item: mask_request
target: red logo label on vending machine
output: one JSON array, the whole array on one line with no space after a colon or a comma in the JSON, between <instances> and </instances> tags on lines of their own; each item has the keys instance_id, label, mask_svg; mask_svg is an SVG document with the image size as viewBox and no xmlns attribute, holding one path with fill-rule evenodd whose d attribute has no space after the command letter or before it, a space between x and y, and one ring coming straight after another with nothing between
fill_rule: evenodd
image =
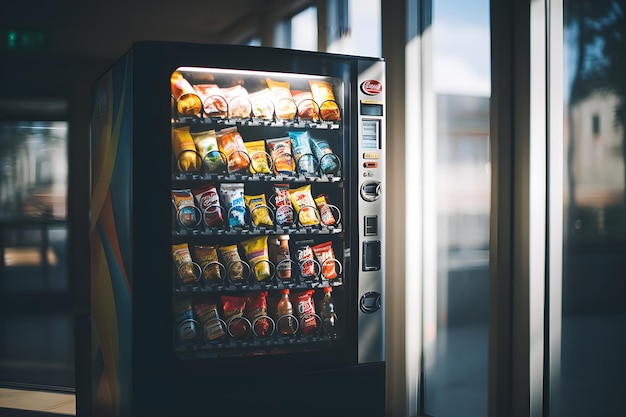
<instances>
[{"instance_id":1,"label":"red logo label on vending machine","mask_svg":"<svg viewBox=\"0 0 626 417\"><path fill-rule=\"evenodd\" d=\"M361 85L361 89L365 94L370 95L377 95L381 93L383 88L382 83L376 80L365 80Z\"/></svg>"}]
</instances>

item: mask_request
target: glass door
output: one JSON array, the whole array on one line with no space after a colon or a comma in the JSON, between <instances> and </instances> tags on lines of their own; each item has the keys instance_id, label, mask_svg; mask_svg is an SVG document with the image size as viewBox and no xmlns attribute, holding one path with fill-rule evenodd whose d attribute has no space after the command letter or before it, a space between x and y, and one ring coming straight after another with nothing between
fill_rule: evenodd
<instances>
[{"instance_id":1,"label":"glass door","mask_svg":"<svg viewBox=\"0 0 626 417\"><path fill-rule=\"evenodd\" d=\"M561 181L563 190L560 200L554 202L554 211L550 221L562 227L562 241L556 241L555 254L550 261L562 269L562 275L550 275L550 289L557 294L550 307L555 321L550 328L551 335L550 417L574 417L591 415L618 416L623 414L622 397L626 384L621 376L626 372L626 337L623 331L626 324L626 306L623 295L626 289L626 152L626 58L624 52L626 45L626 2L622 0L600 2L588 0L565 0L562 4L563 22L555 30L562 29L563 38L555 40L563 50L562 74L555 74L554 81L563 84L562 94L552 98L562 107L563 118L550 120L562 130L551 140L562 141L562 150L552 158L562 161L562 170L548 179L558 190Z\"/></svg>"},{"instance_id":2,"label":"glass door","mask_svg":"<svg viewBox=\"0 0 626 417\"><path fill-rule=\"evenodd\" d=\"M423 57L430 82L424 86L424 186L424 291L423 295L424 325L423 343L424 377L423 409L425 414L440 417L483 417L487 415L487 385L489 298L489 227L491 190L489 120L490 98L490 49L489 2L485 0L471 3L452 0L432 0L432 24L425 30L426 42L430 45Z\"/></svg>"},{"instance_id":3,"label":"glass door","mask_svg":"<svg viewBox=\"0 0 626 417\"><path fill-rule=\"evenodd\" d=\"M344 226L349 204L344 189L346 154L344 150L344 82L333 77L189 67L180 67L171 76L173 106L172 129L172 216L173 296L176 356L180 358L221 358L341 350L347 333L347 280L350 275L343 255L348 247Z\"/></svg>"}]
</instances>

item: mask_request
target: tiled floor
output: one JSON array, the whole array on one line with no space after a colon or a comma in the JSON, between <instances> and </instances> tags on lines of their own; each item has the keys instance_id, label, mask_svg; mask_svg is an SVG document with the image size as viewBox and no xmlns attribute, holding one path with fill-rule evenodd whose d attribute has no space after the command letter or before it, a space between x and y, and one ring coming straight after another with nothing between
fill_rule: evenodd
<instances>
[{"instance_id":1,"label":"tiled floor","mask_svg":"<svg viewBox=\"0 0 626 417\"><path fill-rule=\"evenodd\" d=\"M57 393L10 389L0 388L0 408L16 409L32 411L40 411L48 413L55 413L61 415L76 415L76 404L74 394Z\"/></svg>"}]
</instances>

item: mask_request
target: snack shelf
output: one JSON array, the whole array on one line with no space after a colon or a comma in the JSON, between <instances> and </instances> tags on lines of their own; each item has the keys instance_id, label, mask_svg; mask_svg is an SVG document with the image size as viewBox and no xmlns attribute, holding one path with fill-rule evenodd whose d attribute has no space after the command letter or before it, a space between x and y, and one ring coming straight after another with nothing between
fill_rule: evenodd
<instances>
[{"instance_id":1,"label":"snack shelf","mask_svg":"<svg viewBox=\"0 0 626 417\"><path fill-rule=\"evenodd\" d=\"M298 128L324 130L337 130L341 128L341 123L330 121L300 121L296 120L292 121L248 119L222 119L202 117L193 116L191 117L181 117L172 119L172 127L195 126L201 126L207 128L222 128L236 126L266 127L273 128Z\"/></svg>"},{"instance_id":2,"label":"snack shelf","mask_svg":"<svg viewBox=\"0 0 626 417\"><path fill-rule=\"evenodd\" d=\"M328 227L324 226L318 227L307 226L299 227L285 227L277 226L272 228L254 229L233 229L213 228L191 229L178 229L172 233L172 237L182 237L203 236L207 237L218 236L247 236L270 235L282 234L299 235L333 235L343 233L343 227Z\"/></svg>"},{"instance_id":3,"label":"snack shelf","mask_svg":"<svg viewBox=\"0 0 626 417\"><path fill-rule=\"evenodd\" d=\"M332 175L310 176L298 175L294 176L280 175L235 174L217 173L188 173L174 172L172 175L172 183L196 181L194 182L207 181L234 182L248 181L253 182L282 183L299 183L303 182L308 183L342 183L344 179L340 176Z\"/></svg>"},{"instance_id":4,"label":"snack shelf","mask_svg":"<svg viewBox=\"0 0 626 417\"><path fill-rule=\"evenodd\" d=\"M240 284L225 283L211 284L203 280L193 284L180 284L173 287L173 295L186 296L196 294L234 294L249 291L268 291L285 289L296 290L304 290L331 287L338 287L343 285L343 278L339 277L331 280L324 280L322 279L308 282L304 281L295 281L291 282L276 280L268 282L263 282Z\"/></svg>"},{"instance_id":5,"label":"snack shelf","mask_svg":"<svg viewBox=\"0 0 626 417\"><path fill-rule=\"evenodd\" d=\"M187 343L179 345L175 348L176 355L183 359L205 359L221 357L244 356L262 355L269 354L282 353L287 353L316 350L336 341L328 337L323 335L319 336L296 336L283 338L279 336L269 340L249 340L243 341L231 340L208 342Z\"/></svg>"}]
</instances>

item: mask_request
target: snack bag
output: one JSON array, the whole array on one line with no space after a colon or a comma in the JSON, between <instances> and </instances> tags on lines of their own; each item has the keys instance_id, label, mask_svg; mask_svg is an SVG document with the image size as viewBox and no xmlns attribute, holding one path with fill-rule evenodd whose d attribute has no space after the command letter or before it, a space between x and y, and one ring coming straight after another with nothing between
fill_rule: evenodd
<instances>
[{"instance_id":1,"label":"snack bag","mask_svg":"<svg viewBox=\"0 0 626 417\"><path fill-rule=\"evenodd\" d=\"M275 213L276 223L280 225L288 225L293 224L294 220L294 213L290 198L289 188L288 184L274 184L275 198Z\"/></svg>"},{"instance_id":2,"label":"snack bag","mask_svg":"<svg viewBox=\"0 0 626 417\"><path fill-rule=\"evenodd\" d=\"M184 173L191 172L196 172L201 169L202 159L196 150L196 146L192 137L189 131L189 126L184 126L182 127L172 128L172 133L171 137L173 153L177 161L177 166L179 171Z\"/></svg>"},{"instance_id":3,"label":"snack bag","mask_svg":"<svg viewBox=\"0 0 626 417\"><path fill-rule=\"evenodd\" d=\"M250 159L250 172L253 174L271 174L270 166L268 160L268 156L265 150L265 140L256 140L258 141L245 142L245 146Z\"/></svg>"},{"instance_id":4,"label":"snack bag","mask_svg":"<svg viewBox=\"0 0 626 417\"><path fill-rule=\"evenodd\" d=\"M295 210L298 215L299 222L304 226L311 226L320 224L319 216L316 205L311 193L311 185L308 184L296 189L289 189L290 199Z\"/></svg>"},{"instance_id":5,"label":"snack bag","mask_svg":"<svg viewBox=\"0 0 626 417\"><path fill-rule=\"evenodd\" d=\"M245 226L246 222L246 207L244 197L244 183L222 183L220 189L220 195L226 207L228 220L228 225L231 227L238 227Z\"/></svg>"},{"instance_id":6,"label":"snack bag","mask_svg":"<svg viewBox=\"0 0 626 417\"><path fill-rule=\"evenodd\" d=\"M180 72L176 71L170 75L171 94L177 102L177 111L183 116L194 116L200 114L202 110L202 100L196 93L196 91Z\"/></svg>"},{"instance_id":7,"label":"snack bag","mask_svg":"<svg viewBox=\"0 0 626 417\"><path fill-rule=\"evenodd\" d=\"M267 244L268 238L267 236L258 236L241 242L241 245L254 273L255 278L259 281L263 281L271 277L271 271L269 262L268 248Z\"/></svg>"},{"instance_id":8,"label":"snack bag","mask_svg":"<svg viewBox=\"0 0 626 417\"><path fill-rule=\"evenodd\" d=\"M193 195L191 189L183 189L179 190L172 190L171 192L172 202L174 206L179 224L187 228L192 228L198 225L200 221L197 208L195 207Z\"/></svg>"},{"instance_id":9,"label":"snack bag","mask_svg":"<svg viewBox=\"0 0 626 417\"><path fill-rule=\"evenodd\" d=\"M222 88L221 91L222 95L228 104L228 118L235 118L246 119L250 117L251 113L251 106L248 91L240 85L236 85L228 88Z\"/></svg>"},{"instance_id":10,"label":"snack bag","mask_svg":"<svg viewBox=\"0 0 626 417\"><path fill-rule=\"evenodd\" d=\"M173 307L174 323L176 327L176 332L180 341L185 342L190 342L194 341L199 337L200 331L194 318L190 299L186 297L181 299L176 300Z\"/></svg>"},{"instance_id":11,"label":"snack bag","mask_svg":"<svg viewBox=\"0 0 626 417\"><path fill-rule=\"evenodd\" d=\"M318 80L311 80L309 83L313 98L319 107L319 110L322 120L329 121L337 121L341 120L340 111L335 99L332 86L329 82Z\"/></svg>"},{"instance_id":12,"label":"snack bag","mask_svg":"<svg viewBox=\"0 0 626 417\"><path fill-rule=\"evenodd\" d=\"M293 120L297 112L297 107L292 97L290 89L290 82L281 82L266 78L266 82L274 97L274 105L276 117L279 119L289 120Z\"/></svg>"},{"instance_id":13,"label":"snack bag","mask_svg":"<svg viewBox=\"0 0 626 417\"><path fill-rule=\"evenodd\" d=\"M180 279L185 284L195 283L198 279L197 272L192 260L191 254L187 243L181 243L172 245L172 254L175 266L179 274Z\"/></svg>"},{"instance_id":14,"label":"snack bag","mask_svg":"<svg viewBox=\"0 0 626 417\"><path fill-rule=\"evenodd\" d=\"M193 309L203 331L204 338L210 341L222 338L226 333L222 322L220 322L216 304L210 303L203 303L194 306Z\"/></svg>"},{"instance_id":15,"label":"snack bag","mask_svg":"<svg viewBox=\"0 0 626 417\"><path fill-rule=\"evenodd\" d=\"M267 87L261 90L251 94L249 96L252 106L252 110L253 116L257 119L269 120L273 118L274 112L273 96L271 92Z\"/></svg>"},{"instance_id":16,"label":"snack bag","mask_svg":"<svg viewBox=\"0 0 626 417\"><path fill-rule=\"evenodd\" d=\"M253 324L253 330L255 335L261 337L269 336L273 330L270 326L270 323L268 319L267 304L266 298L268 294L267 290L258 293L249 295L246 301L246 305L244 315Z\"/></svg>"},{"instance_id":17,"label":"snack bag","mask_svg":"<svg viewBox=\"0 0 626 417\"><path fill-rule=\"evenodd\" d=\"M321 194L314 199L320 214L322 224L329 226L333 225L337 222L330 207L328 203L325 195Z\"/></svg>"},{"instance_id":18,"label":"snack bag","mask_svg":"<svg viewBox=\"0 0 626 417\"><path fill-rule=\"evenodd\" d=\"M208 283L220 283L222 280L222 276L218 259L217 246L194 245L194 255L203 271L203 276Z\"/></svg>"},{"instance_id":19,"label":"snack bag","mask_svg":"<svg viewBox=\"0 0 626 417\"><path fill-rule=\"evenodd\" d=\"M220 87L216 84L199 84L194 86L202 99L204 112L209 118L221 118L226 117L227 109L227 103L225 99L222 95Z\"/></svg>"},{"instance_id":20,"label":"snack bag","mask_svg":"<svg viewBox=\"0 0 626 417\"><path fill-rule=\"evenodd\" d=\"M313 252L317 260L321 266L321 270L322 276L326 279L333 279L338 277L335 266L335 257L333 249L332 242L329 241L324 243L319 244L312 247Z\"/></svg>"},{"instance_id":21,"label":"snack bag","mask_svg":"<svg viewBox=\"0 0 626 417\"><path fill-rule=\"evenodd\" d=\"M310 144L310 137L308 131L289 131L288 134L291 140L291 144L295 161L296 171L301 174L307 176L317 176L318 162L312 151Z\"/></svg>"},{"instance_id":22,"label":"snack bag","mask_svg":"<svg viewBox=\"0 0 626 417\"><path fill-rule=\"evenodd\" d=\"M191 134L197 151L202 158L202 162L207 172L220 172L226 170L226 165L217 143L216 134L215 130L209 130Z\"/></svg>"},{"instance_id":23,"label":"snack bag","mask_svg":"<svg viewBox=\"0 0 626 417\"><path fill-rule=\"evenodd\" d=\"M224 314L224 319L233 338L238 339L242 339L246 337L251 329L245 320L239 320L243 318L246 305L247 298L245 297L222 295L221 298Z\"/></svg>"},{"instance_id":24,"label":"snack bag","mask_svg":"<svg viewBox=\"0 0 626 417\"><path fill-rule=\"evenodd\" d=\"M223 246L218 247L218 251L222 258L224 259L229 278L234 283L240 283L245 281L244 273L244 266L241 259L239 255L238 248L236 244L231 245Z\"/></svg>"},{"instance_id":25,"label":"snack bag","mask_svg":"<svg viewBox=\"0 0 626 417\"><path fill-rule=\"evenodd\" d=\"M315 314L313 295L315 291L313 289L294 294L296 302L295 308L297 316L301 323L302 333L306 335L316 332L318 328L318 323Z\"/></svg>"},{"instance_id":26,"label":"snack bag","mask_svg":"<svg viewBox=\"0 0 626 417\"><path fill-rule=\"evenodd\" d=\"M334 154L330 146L327 141L322 139L318 139L310 137L310 146L319 162L320 167L322 174L337 174L339 169L339 160L336 154Z\"/></svg>"},{"instance_id":27,"label":"snack bag","mask_svg":"<svg viewBox=\"0 0 626 417\"><path fill-rule=\"evenodd\" d=\"M318 106L313 99L312 95L310 91L292 91L292 96L297 106L298 112L298 118L301 120L309 120L315 122L319 120Z\"/></svg>"},{"instance_id":28,"label":"snack bag","mask_svg":"<svg viewBox=\"0 0 626 417\"><path fill-rule=\"evenodd\" d=\"M295 241L296 245L296 258L300 267L300 272L302 277L306 280L308 280L316 278L318 273L316 265L314 261L315 257L313 251L311 247L313 244L312 240Z\"/></svg>"},{"instance_id":29,"label":"snack bag","mask_svg":"<svg viewBox=\"0 0 626 417\"><path fill-rule=\"evenodd\" d=\"M222 226L224 221L218 193L216 186L212 183L192 190L195 199L202 212L205 224L210 227L217 227Z\"/></svg>"},{"instance_id":30,"label":"snack bag","mask_svg":"<svg viewBox=\"0 0 626 417\"><path fill-rule=\"evenodd\" d=\"M249 210L253 225L256 226L264 225L265 226L272 226L274 224L270 215L265 196L263 193L262 194L252 196L248 195L244 195L245 202Z\"/></svg>"},{"instance_id":31,"label":"snack bag","mask_svg":"<svg viewBox=\"0 0 626 417\"><path fill-rule=\"evenodd\" d=\"M235 126L220 130L216 135L216 138L219 150L224 154L227 161L228 173L238 172L248 168L250 162L246 147L241 136Z\"/></svg>"},{"instance_id":32,"label":"snack bag","mask_svg":"<svg viewBox=\"0 0 626 417\"><path fill-rule=\"evenodd\" d=\"M277 175L293 175L294 171L294 165L291 150L291 142L289 137L282 137L280 138L267 139L266 141L271 157L273 161L274 171Z\"/></svg>"}]
</instances>

